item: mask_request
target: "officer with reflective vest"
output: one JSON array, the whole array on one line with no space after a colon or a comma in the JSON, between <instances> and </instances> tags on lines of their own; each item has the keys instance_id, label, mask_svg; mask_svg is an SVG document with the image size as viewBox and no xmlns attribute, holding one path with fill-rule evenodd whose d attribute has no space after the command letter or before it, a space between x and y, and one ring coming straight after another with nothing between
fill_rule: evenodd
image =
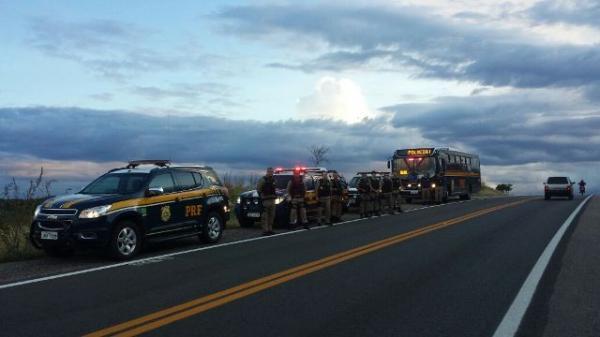
<instances>
[{"instance_id":1,"label":"officer with reflective vest","mask_svg":"<svg viewBox=\"0 0 600 337\"><path fill-rule=\"evenodd\" d=\"M273 168L269 167L266 172L266 175L259 180L257 184L257 191L261 200L262 206L262 221L263 235L270 235L274 234L273 227L276 209L275 200L277 198L275 181L273 175Z\"/></svg>"},{"instance_id":2,"label":"officer with reflective vest","mask_svg":"<svg viewBox=\"0 0 600 337\"><path fill-rule=\"evenodd\" d=\"M336 222L341 220L342 212L343 204L342 206L343 192L343 187L342 182L339 178L338 172L333 172L333 178L331 182L332 193L331 200L331 209L333 221Z\"/></svg>"},{"instance_id":3,"label":"officer with reflective vest","mask_svg":"<svg viewBox=\"0 0 600 337\"><path fill-rule=\"evenodd\" d=\"M394 212L393 195L393 184L392 180L389 175L384 175L386 176L383 176L382 186L382 190L383 204L384 204L386 209L389 214L393 214Z\"/></svg>"},{"instance_id":4,"label":"officer with reflective vest","mask_svg":"<svg viewBox=\"0 0 600 337\"><path fill-rule=\"evenodd\" d=\"M328 177L327 172L322 172L321 178L318 182L316 187L317 193L318 198L320 205L318 212L318 219L317 221L319 225L322 224L331 225L331 202L332 188L332 184Z\"/></svg>"},{"instance_id":5,"label":"officer with reflective vest","mask_svg":"<svg viewBox=\"0 0 600 337\"><path fill-rule=\"evenodd\" d=\"M294 170L293 176L287 186L287 193L290 200L290 204L291 208L290 213L290 226L295 228L298 224L298 215L299 213L301 224L305 229L309 229L308 224L306 211L305 204L305 200L306 188L303 181L303 176L301 175L299 170Z\"/></svg>"},{"instance_id":6,"label":"officer with reflective vest","mask_svg":"<svg viewBox=\"0 0 600 337\"><path fill-rule=\"evenodd\" d=\"M372 189L370 178L364 173L362 173L358 183L358 189L360 201L360 218L368 217L372 211L371 200L370 200Z\"/></svg>"}]
</instances>

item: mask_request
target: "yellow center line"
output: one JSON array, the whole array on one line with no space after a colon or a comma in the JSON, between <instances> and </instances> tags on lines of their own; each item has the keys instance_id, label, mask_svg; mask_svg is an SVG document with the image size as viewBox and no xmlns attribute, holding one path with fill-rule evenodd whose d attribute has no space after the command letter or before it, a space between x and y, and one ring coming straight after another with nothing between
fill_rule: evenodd
<instances>
[{"instance_id":1,"label":"yellow center line","mask_svg":"<svg viewBox=\"0 0 600 337\"><path fill-rule=\"evenodd\" d=\"M130 336L135 336L174 322L203 312L272 287L343 262L419 236L496 211L521 204L529 200L526 199L477 211L455 218L430 225L408 232L342 252L264 277L203 297L168 308L85 335L84 337L100 337L113 335L121 337Z\"/></svg>"}]
</instances>

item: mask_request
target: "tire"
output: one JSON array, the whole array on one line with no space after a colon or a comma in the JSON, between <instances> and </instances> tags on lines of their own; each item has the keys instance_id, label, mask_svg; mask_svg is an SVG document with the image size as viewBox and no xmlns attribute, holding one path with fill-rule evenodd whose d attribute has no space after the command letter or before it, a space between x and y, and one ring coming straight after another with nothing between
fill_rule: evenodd
<instances>
[{"instance_id":1,"label":"tire","mask_svg":"<svg viewBox=\"0 0 600 337\"><path fill-rule=\"evenodd\" d=\"M446 190L444 190L442 199L442 203L444 203L444 204L448 203L448 191Z\"/></svg>"},{"instance_id":2,"label":"tire","mask_svg":"<svg viewBox=\"0 0 600 337\"><path fill-rule=\"evenodd\" d=\"M546 200L550 200L551 196L549 194L545 194L544 199Z\"/></svg>"},{"instance_id":3,"label":"tire","mask_svg":"<svg viewBox=\"0 0 600 337\"><path fill-rule=\"evenodd\" d=\"M117 260L129 260L136 256L141 250L143 243L141 232L135 222L126 220L120 222L114 227L109 244L108 250L111 257Z\"/></svg>"},{"instance_id":4,"label":"tire","mask_svg":"<svg viewBox=\"0 0 600 337\"><path fill-rule=\"evenodd\" d=\"M468 192L467 194L463 194L460 196L460 200L470 200L471 198L470 194Z\"/></svg>"},{"instance_id":5,"label":"tire","mask_svg":"<svg viewBox=\"0 0 600 337\"><path fill-rule=\"evenodd\" d=\"M224 227L223 221L221 216L216 212L210 212L206 218L206 222L204 225L203 231L200 237L201 241L207 243L214 243L218 242L221 238L223 233Z\"/></svg>"},{"instance_id":6,"label":"tire","mask_svg":"<svg viewBox=\"0 0 600 337\"><path fill-rule=\"evenodd\" d=\"M72 248L57 246L53 247L43 247L43 249L48 256L60 258L66 258L71 256L74 254L74 250Z\"/></svg>"},{"instance_id":7,"label":"tire","mask_svg":"<svg viewBox=\"0 0 600 337\"><path fill-rule=\"evenodd\" d=\"M242 217L238 217L238 221L241 227L246 228L250 228L254 227L255 223L255 221L251 219Z\"/></svg>"},{"instance_id":8,"label":"tire","mask_svg":"<svg viewBox=\"0 0 600 337\"><path fill-rule=\"evenodd\" d=\"M411 204L412 202L412 198L406 198L406 202L407 204Z\"/></svg>"},{"instance_id":9,"label":"tire","mask_svg":"<svg viewBox=\"0 0 600 337\"><path fill-rule=\"evenodd\" d=\"M569 200L573 200L574 198L573 194L569 195Z\"/></svg>"}]
</instances>

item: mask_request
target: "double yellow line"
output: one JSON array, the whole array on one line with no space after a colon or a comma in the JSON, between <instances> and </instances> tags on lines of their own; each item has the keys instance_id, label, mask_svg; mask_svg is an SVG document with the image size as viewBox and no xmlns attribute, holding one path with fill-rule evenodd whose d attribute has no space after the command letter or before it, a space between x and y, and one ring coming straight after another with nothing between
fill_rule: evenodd
<instances>
[{"instance_id":1,"label":"double yellow line","mask_svg":"<svg viewBox=\"0 0 600 337\"><path fill-rule=\"evenodd\" d=\"M277 273L248 282L222 291L162 310L85 335L84 337L124 336L136 336L141 334L206 311L211 309L275 286L349 260L419 236L493 212L506 208L518 205L529 200L527 199L488 208L470 213L456 218L440 222L369 244L336 254Z\"/></svg>"}]
</instances>

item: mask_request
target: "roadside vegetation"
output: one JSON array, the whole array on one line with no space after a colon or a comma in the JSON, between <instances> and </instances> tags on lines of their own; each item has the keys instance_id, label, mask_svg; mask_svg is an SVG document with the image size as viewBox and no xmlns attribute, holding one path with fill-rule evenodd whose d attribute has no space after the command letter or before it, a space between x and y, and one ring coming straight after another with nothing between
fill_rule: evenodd
<instances>
[{"instance_id":1,"label":"roadside vegetation","mask_svg":"<svg viewBox=\"0 0 600 337\"><path fill-rule=\"evenodd\" d=\"M482 184L480 192L475 195L483 197L497 196L501 196L505 195L504 192L497 190L497 188L494 188L488 185L484 182L482 182Z\"/></svg>"}]
</instances>

